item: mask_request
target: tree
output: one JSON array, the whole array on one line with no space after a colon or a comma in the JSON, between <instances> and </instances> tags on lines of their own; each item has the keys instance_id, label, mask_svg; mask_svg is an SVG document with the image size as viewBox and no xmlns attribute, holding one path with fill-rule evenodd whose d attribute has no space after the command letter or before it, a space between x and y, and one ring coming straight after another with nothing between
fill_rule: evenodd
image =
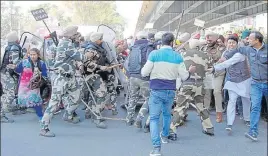
<instances>
[{"instance_id":1,"label":"tree","mask_svg":"<svg viewBox=\"0 0 268 156\"><path fill-rule=\"evenodd\" d=\"M122 35L122 33L126 24L124 19L121 15L116 12L116 5L114 1L108 1L110 2L102 1L66 1L62 2L62 5L67 7L69 10L70 14L72 14L72 23L78 25L95 25L104 24L109 26L114 29L118 34L118 36Z\"/></svg>"},{"instance_id":2,"label":"tree","mask_svg":"<svg viewBox=\"0 0 268 156\"><path fill-rule=\"evenodd\" d=\"M9 32L14 30L17 31L20 29L19 22L21 17L20 15L21 13L19 12L20 8L18 5L17 7L13 1L6 2L8 1L1 1L1 38L4 38Z\"/></svg>"},{"instance_id":3,"label":"tree","mask_svg":"<svg viewBox=\"0 0 268 156\"><path fill-rule=\"evenodd\" d=\"M31 10L42 8L45 10L48 15L49 19L45 19L45 21L49 21L50 20L52 21L56 19L59 23L62 26L66 26L71 23L71 18L67 16L66 17L64 12L69 11L63 8L65 7L60 7L54 4L48 3L44 3L42 4L41 4L35 7L31 8Z\"/></svg>"}]
</instances>

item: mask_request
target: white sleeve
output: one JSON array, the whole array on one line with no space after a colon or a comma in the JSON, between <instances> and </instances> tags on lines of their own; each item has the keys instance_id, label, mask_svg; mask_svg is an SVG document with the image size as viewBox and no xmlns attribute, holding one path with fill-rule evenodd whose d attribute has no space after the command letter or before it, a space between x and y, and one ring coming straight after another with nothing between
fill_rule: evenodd
<instances>
[{"instance_id":1,"label":"white sleeve","mask_svg":"<svg viewBox=\"0 0 268 156\"><path fill-rule=\"evenodd\" d=\"M144 66L141 71L142 78L143 77L150 76L150 74L152 71L154 64L152 61L148 60L147 60L146 64Z\"/></svg>"},{"instance_id":2,"label":"white sleeve","mask_svg":"<svg viewBox=\"0 0 268 156\"><path fill-rule=\"evenodd\" d=\"M178 67L178 71L179 75L178 75L181 79L183 81L187 80L189 78L190 74L186 68L185 64L183 63L185 62L183 62L179 64Z\"/></svg>"},{"instance_id":3,"label":"white sleeve","mask_svg":"<svg viewBox=\"0 0 268 156\"><path fill-rule=\"evenodd\" d=\"M230 67L232 65L236 64L236 63L244 61L246 57L243 55L239 53L236 53L234 56L229 59L225 61L214 66L215 71L219 71Z\"/></svg>"}]
</instances>

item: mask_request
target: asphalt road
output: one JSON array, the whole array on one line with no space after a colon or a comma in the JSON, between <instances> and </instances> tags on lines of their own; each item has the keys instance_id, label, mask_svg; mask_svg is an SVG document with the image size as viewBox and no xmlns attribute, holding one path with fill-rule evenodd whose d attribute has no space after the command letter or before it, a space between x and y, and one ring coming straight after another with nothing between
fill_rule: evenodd
<instances>
[{"instance_id":1,"label":"asphalt road","mask_svg":"<svg viewBox=\"0 0 268 156\"><path fill-rule=\"evenodd\" d=\"M1 124L1 156L148 156L151 149L150 135L144 133L140 130L134 127L127 127L123 121L107 121L108 129L99 129L89 120L84 120L80 123L75 125L66 122L61 119L62 114L54 116L50 129L56 134L56 138L47 138L39 136L39 126L38 119L35 114L29 113L28 114L17 116L11 116L15 119L15 123L9 124ZM173 141L168 144L163 145L162 150L164 156L267 156L267 123L261 121L259 126L260 132L258 142L252 142L243 135L248 129L238 117L236 120L233 129L233 134L229 136L225 130L226 122L220 123L215 123L215 112L211 112L211 118L215 127L215 137L204 135L201 131L201 124L199 119L194 111L189 111L188 121L185 126L179 127L178 132L178 141ZM120 108L118 117L125 117L126 111ZM103 116L112 116L110 111L105 111ZM83 111L79 109L78 114L83 117Z\"/></svg>"}]
</instances>

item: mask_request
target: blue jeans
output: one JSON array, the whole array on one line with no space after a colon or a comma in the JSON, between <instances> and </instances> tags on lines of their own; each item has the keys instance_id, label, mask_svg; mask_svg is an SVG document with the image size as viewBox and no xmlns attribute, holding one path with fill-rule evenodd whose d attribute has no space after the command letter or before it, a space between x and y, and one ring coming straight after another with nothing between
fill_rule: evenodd
<instances>
[{"instance_id":1,"label":"blue jeans","mask_svg":"<svg viewBox=\"0 0 268 156\"><path fill-rule=\"evenodd\" d=\"M268 96L268 87L267 83L262 83L254 81L252 81L251 88L251 105L250 122L250 126L249 133L252 134L258 135L258 123L260 118L261 108L262 97L264 96Z\"/></svg>"},{"instance_id":2,"label":"blue jeans","mask_svg":"<svg viewBox=\"0 0 268 156\"><path fill-rule=\"evenodd\" d=\"M163 120L162 136L167 137L168 137L171 120L171 112L174 99L175 95L175 91L173 90L151 90L150 94L149 103L148 101L149 106L150 124L151 139L152 141L153 147L157 147L155 148L161 147L160 137L159 126L159 121L161 112L162 112Z\"/></svg>"}]
</instances>

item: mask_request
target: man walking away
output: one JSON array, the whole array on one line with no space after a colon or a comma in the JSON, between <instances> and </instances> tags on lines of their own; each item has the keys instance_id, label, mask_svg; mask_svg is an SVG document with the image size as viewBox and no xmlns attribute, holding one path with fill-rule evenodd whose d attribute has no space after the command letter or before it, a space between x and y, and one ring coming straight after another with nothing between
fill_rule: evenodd
<instances>
[{"instance_id":1,"label":"man walking away","mask_svg":"<svg viewBox=\"0 0 268 156\"><path fill-rule=\"evenodd\" d=\"M173 50L172 47L174 40L174 35L170 33L165 33L162 37L162 47L158 50L151 52L148 59L141 72L142 76L150 76L150 89L151 89L149 101L150 128L152 144L153 144L153 149L150 154L150 156L161 156L161 146L160 139L164 143L168 143L169 129L171 118L171 112L173 101L175 96L176 84L176 80L178 76L184 81L188 79L190 75L185 66L181 55ZM161 135L159 131L159 120L161 111L163 115L163 129ZM191 66L189 70L194 72L195 67Z\"/></svg>"},{"instance_id":2,"label":"man walking away","mask_svg":"<svg viewBox=\"0 0 268 156\"><path fill-rule=\"evenodd\" d=\"M147 49L149 41L147 40L147 36L146 32L140 31L137 35L138 40L136 41L135 42L133 47L131 47L131 51L128 58L128 70L130 78L129 80L130 86L129 84L130 90L130 96L129 105L127 109L127 115L126 119L127 121L127 125L131 126L134 122L134 118L135 110L140 93L141 94L145 100L143 105L146 105L148 101L149 95L149 77L142 77L141 74L141 70L144 65L145 64L147 59L146 58ZM141 121L144 116L143 115L139 115L138 119L139 125L141 125Z\"/></svg>"}]
</instances>

